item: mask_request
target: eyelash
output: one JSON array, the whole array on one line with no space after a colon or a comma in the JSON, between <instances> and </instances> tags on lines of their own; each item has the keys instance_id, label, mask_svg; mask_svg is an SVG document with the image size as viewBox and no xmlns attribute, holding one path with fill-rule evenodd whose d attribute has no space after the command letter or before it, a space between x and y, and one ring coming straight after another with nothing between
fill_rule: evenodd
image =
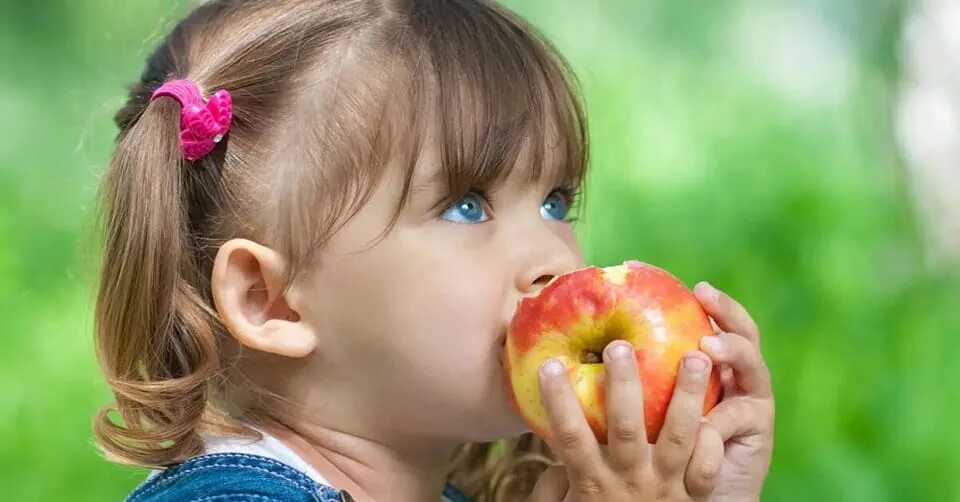
<instances>
[{"instance_id":1,"label":"eyelash","mask_svg":"<svg viewBox=\"0 0 960 502\"><path fill-rule=\"evenodd\" d=\"M582 192L580 186L561 186L553 189L549 194L556 193L565 199L567 206L567 216L564 221L571 223L579 221L579 216L571 216L579 213Z\"/></svg>"}]
</instances>

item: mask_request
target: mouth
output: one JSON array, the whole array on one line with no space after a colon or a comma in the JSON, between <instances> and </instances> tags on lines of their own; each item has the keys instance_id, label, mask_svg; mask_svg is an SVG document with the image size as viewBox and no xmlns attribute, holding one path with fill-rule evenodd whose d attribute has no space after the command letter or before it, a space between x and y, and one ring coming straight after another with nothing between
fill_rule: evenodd
<instances>
[{"instance_id":1,"label":"mouth","mask_svg":"<svg viewBox=\"0 0 960 502\"><path fill-rule=\"evenodd\" d=\"M497 347L498 361L502 367L504 361L505 355L506 331L498 337L497 342Z\"/></svg>"}]
</instances>

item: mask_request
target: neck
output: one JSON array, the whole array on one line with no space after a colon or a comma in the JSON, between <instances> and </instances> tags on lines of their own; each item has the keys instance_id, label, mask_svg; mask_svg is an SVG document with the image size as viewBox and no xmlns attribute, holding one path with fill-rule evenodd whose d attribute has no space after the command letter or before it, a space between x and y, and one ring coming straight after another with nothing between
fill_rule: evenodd
<instances>
[{"instance_id":1,"label":"neck","mask_svg":"<svg viewBox=\"0 0 960 502\"><path fill-rule=\"evenodd\" d=\"M394 441L388 442L365 437L313 424L267 422L263 427L301 457L332 485L338 489L347 491L358 502L391 500L417 502L439 500L444 486L450 461L455 445L425 446L422 441Z\"/></svg>"}]
</instances>

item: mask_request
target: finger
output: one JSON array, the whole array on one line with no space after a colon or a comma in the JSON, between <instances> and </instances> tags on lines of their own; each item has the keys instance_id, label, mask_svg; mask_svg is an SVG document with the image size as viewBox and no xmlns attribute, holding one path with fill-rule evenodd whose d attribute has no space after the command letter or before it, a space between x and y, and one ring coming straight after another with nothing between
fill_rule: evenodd
<instances>
[{"instance_id":1,"label":"finger","mask_svg":"<svg viewBox=\"0 0 960 502\"><path fill-rule=\"evenodd\" d=\"M735 381L733 369L728 365L724 364L720 364L720 378L722 391L721 398L728 396L736 396L739 392Z\"/></svg>"},{"instance_id":2,"label":"finger","mask_svg":"<svg viewBox=\"0 0 960 502\"><path fill-rule=\"evenodd\" d=\"M762 436L772 434L773 420L773 406L771 401L761 401L747 397L739 397L721 402L710 411L704 419L715 428L724 442L732 438L757 435Z\"/></svg>"},{"instance_id":3,"label":"finger","mask_svg":"<svg viewBox=\"0 0 960 502\"><path fill-rule=\"evenodd\" d=\"M547 468L539 477L531 494L530 502L557 502L563 500L569 489L569 482L567 472L563 466L557 465Z\"/></svg>"},{"instance_id":4,"label":"finger","mask_svg":"<svg viewBox=\"0 0 960 502\"><path fill-rule=\"evenodd\" d=\"M692 351L684 355L677 377L676 386L669 405L663 427L658 438L654 452L654 463L660 473L665 476L678 475L682 476L694 446L702 415L706 389L711 363L706 355L698 351Z\"/></svg>"},{"instance_id":5,"label":"finger","mask_svg":"<svg viewBox=\"0 0 960 502\"><path fill-rule=\"evenodd\" d=\"M609 344L604 351L604 359L606 375L606 409L607 413L608 449L611 464L617 469L626 470L640 465L647 457L649 447L645 430L643 390L638 371L635 351L630 344L622 341L616 341Z\"/></svg>"},{"instance_id":6,"label":"finger","mask_svg":"<svg viewBox=\"0 0 960 502\"><path fill-rule=\"evenodd\" d=\"M604 465L603 460L598 443L586 420L582 408L569 380L567 371L560 360L552 359L540 366L540 384L543 401L553 437L551 442L559 459L575 479L584 479L587 483L599 480L599 468Z\"/></svg>"},{"instance_id":7,"label":"finger","mask_svg":"<svg viewBox=\"0 0 960 502\"><path fill-rule=\"evenodd\" d=\"M708 315L715 320L716 324L721 330L740 334L759 346L760 340L760 333L756 323L744 307L730 296L706 282L699 282L694 289L694 293Z\"/></svg>"},{"instance_id":8,"label":"finger","mask_svg":"<svg viewBox=\"0 0 960 502\"><path fill-rule=\"evenodd\" d=\"M700 347L717 363L729 365L733 372L736 388L743 392L756 397L765 398L772 396L772 391L769 371L762 358L759 348L743 337L732 333L719 333L714 336L707 336L700 339Z\"/></svg>"},{"instance_id":9,"label":"finger","mask_svg":"<svg viewBox=\"0 0 960 502\"><path fill-rule=\"evenodd\" d=\"M696 443L689 462L687 466L684 480L687 492L693 499L705 499L713 492L718 480L724 455L724 442L719 432L710 422L703 422L700 426Z\"/></svg>"}]
</instances>

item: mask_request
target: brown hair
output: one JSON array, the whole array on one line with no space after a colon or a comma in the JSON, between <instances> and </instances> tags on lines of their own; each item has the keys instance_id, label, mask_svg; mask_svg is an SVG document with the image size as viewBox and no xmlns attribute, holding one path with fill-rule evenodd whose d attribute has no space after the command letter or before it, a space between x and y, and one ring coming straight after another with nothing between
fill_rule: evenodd
<instances>
[{"instance_id":1,"label":"brown hair","mask_svg":"<svg viewBox=\"0 0 960 502\"><path fill-rule=\"evenodd\" d=\"M501 181L516 164L521 148L531 146L530 177L555 176L558 184L580 185L587 165L586 125L573 76L565 62L533 28L495 3L471 0L214 0L195 9L160 43L116 118L120 130L112 160L102 182L101 212L105 229L102 269L96 312L96 339L100 363L116 399L116 408L102 410L93 424L98 441L112 460L136 465L165 467L203 452L199 431L244 430L231 420L222 399L230 384L229 336L212 305L209 281L215 251L228 238L243 237L270 244L291 262L290 282L332 234L362 206L390 163L404 169L407 189L428 128L440 148L450 201L472 189L483 189ZM551 459L545 445L528 434L515 439L463 446L451 467L450 480L479 500L510 499L528 494L537 475ZM179 108L171 98L150 102L150 94L163 83L174 78L191 78L205 95L226 88L234 99L234 121L226 138L206 158L191 162L181 158L178 141Z\"/></svg>"}]
</instances>

